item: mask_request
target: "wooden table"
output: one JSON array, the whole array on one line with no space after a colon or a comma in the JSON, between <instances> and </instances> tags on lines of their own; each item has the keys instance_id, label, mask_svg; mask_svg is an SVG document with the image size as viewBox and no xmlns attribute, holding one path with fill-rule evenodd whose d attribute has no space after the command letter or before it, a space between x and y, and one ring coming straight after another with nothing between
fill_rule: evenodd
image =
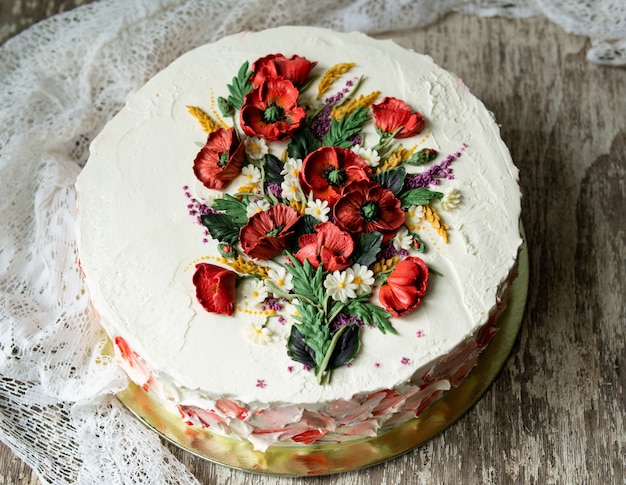
<instances>
[{"instance_id":1,"label":"wooden table","mask_svg":"<svg viewBox=\"0 0 626 485\"><path fill-rule=\"evenodd\" d=\"M566 33L559 27L541 18L517 20L487 19L454 14L425 29L390 34L400 44L431 55L440 65L458 74L495 115L520 171L524 198L523 218L530 252L530 290L522 331L504 370L480 403L462 420L420 448L385 464L338 476L307 479L306 484L374 484L573 483L626 483L626 396L625 303L626 287L626 69L595 66L584 58L590 44L587 39ZM39 19L86 2L53 0L45 2L2 2L0 9L0 42ZM214 465L170 446L176 456L205 484L228 483L254 484L306 483L302 480L260 477ZM0 484L39 484L35 474L5 446L0 444Z\"/></svg>"}]
</instances>

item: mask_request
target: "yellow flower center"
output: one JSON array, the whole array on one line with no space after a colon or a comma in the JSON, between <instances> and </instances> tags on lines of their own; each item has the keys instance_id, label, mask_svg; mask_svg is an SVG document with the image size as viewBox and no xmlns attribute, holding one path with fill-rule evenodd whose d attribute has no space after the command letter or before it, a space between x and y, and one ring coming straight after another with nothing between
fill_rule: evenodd
<instances>
[{"instance_id":1,"label":"yellow flower center","mask_svg":"<svg viewBox=\"0 0 626 485\"><path fill-rule=\"evenodd\" d=\"M360 286L363 282L362 278L360 276L356 276L354 279L354 283L358 286Z\"/></svg>"}]
</instances>

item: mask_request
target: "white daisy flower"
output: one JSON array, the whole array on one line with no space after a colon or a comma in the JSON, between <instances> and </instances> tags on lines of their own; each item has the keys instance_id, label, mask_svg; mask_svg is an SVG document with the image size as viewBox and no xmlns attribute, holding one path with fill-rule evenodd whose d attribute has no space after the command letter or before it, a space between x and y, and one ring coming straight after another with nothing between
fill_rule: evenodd
<instances>
[{"instance_id":1,"label":"white daisy flower","mask_svg":"<svg viewBox=\"0 0 626 485\"><path fill-rule=\"evenodd\" d=\"M263 199L258 199L249 203L246 209L246 213L248 218L249 218L258 213L266 211L270 209L270 203Z\"/></svg>"},{"instance_id":2,"label":"white daisy flower","mask_svg":"<svg viewBox=\"0 0 626 485\"><path fill-rule=\"evenodd\" d=\"M321 222L327 222L329 219L328 214L330 213L330 209L328 206L328 201L318 199L314 200L310 199L309 200L305 209L305 214L310 215L315 218Z\"/></svg>"},{"instance_id":3,"label":"white daisy flower","mask_svg":"<svg viewBox=\"0 0 626 485\"><path fill-rule=\"evenodd\" d=\"M406 219L405 223L410 230L415 230L417 225L419 225L424 218L423 206L419 205L413 205L407 210L406 215Z\"/></svg>"},{"instance_id":4,"label":"white daisy flower","mask_svg":"<svg viewBox=\"0 0 626 485\"><path fill-rule=\"evenodd\" d=\"M446 191L442 200L441 201L441 207L446 211L452 211L456 209L460 205L462 197L460 191L455 188L451 188Z\"/></svg>"},{"instance_id":5,"label":"white daisy flower","mask_svg":"<svg viewBox=\"0 0 626 485\"><path fill-rule=\"evenodd\" d=\"M413 238L406 227L407 226L402 226L395 235L393 239L393 245L396 250L402 249L407 250L411 249L413 241Z\"/></svg>"},{"instance_id":6,"label":"white daisy flower","mask_svg":"<svg viewBox=\"0 0 626 485\"><path fill-rule=\"evenodd\" d=\"M252 184L257 183L261 181L261 177L262 175L260 170L252 164L249 164L242 168L242 175L245 177L248 184Z\"/></svg>"},{"instance_id":7,"label":"white daisy flower","mask_svg":"<svg viewBox=\"0 0 626 485\"><path fill-rule=\"evenodd\" d=\"M259 160L263 158L268 152L268 147L266 141L260 138L256 137L247 137L244 142L244 146L246 154L251 160Z\"/></svg>"},{"instance_id":8,"label":"white daisy flower","mask_svg":"<svg viewBox=\"0 0 626 485\"><path fill-rule=\"evenodd\" d=\"M292 281L293 277L285 268L273 269L273 268L268 271L268 279L270 283L283 292L287 293L293 289L293 285Z\"/></svg>"},{"instance_id":9,"label":"white daisy flower","mask_svg":"<svg viewBox=\"0 0 626 485\"><path fill-rule=\"evenodd\" d=\"M354 281L354 275L349 273L346 271L335 271L332 273L327 275L324 281L324 286L333 299L345 303L350 299L356 297L356 293L357 285Z\"/></svg>"},{"instance_id":10,"label":"white daisy flower","mask_svg":"<svg viewBox=\"0 0 626 485\"><path fill-rule=\"evenodd\" d=\"M262 322L256 322L246 327L246 334L249 339L256 344L265 345L272 341L273 335L270 330L266 328Z\"/></svg>"},{"instance_id":11,"label":"white daisy flower","mask_svg":"<svg viewBox=\"0 0 626 485\"><path fill-rule=\"evenodd\" d=\"M257 305L265 301L268 296L268 289L263 280L254 280L249 283L249 292L251 299L252 304Z\"/></svg>"},{"instance_id":12,"label":"white daisy flower","mask_svg":"<svg viewBox=\"0 0 626 485\"><path fill-rule=\"evenodd\" d=\"M360 264L356 264L351 267L345 270L348 274L354 276L352 281L356 286L356 290L355 290L358 295L369 294L371 291L375 281L374 274L372 270L368 269L368 267Z\"/></svg>"},{"instance_id":13,"label":"white daisy flower","mask_svg":"<svg viewBox=\"0 0 626 485\"><path fill-rule=\"evenodd\" d=\"M284 163L283 168L281 171L281 175L285 177L291 176L297 178L301 170L302 166L302 160L298 159L288 158L288 160Z\"/></svg>"},{"instance_id":14,"label":"white daisy flower","mask_svg":"<svg viewBox=\"0 0 626 485\"><path fill-rule=\"evenodd\" d=\"M352 147L351 150L356 154L362 158L366 162L368 166L373 167L377 167L380 162L380 157L377 151L370 148L363 147L358 144Z\"/></svg>"},{"instance_id":15,"label":"white daisy flower","mask_svg":"<svg viewBox=\"0 0 626 485\"><path fill-rule=\"evenodd\" d=\"M282 183L281 186L283 197L290 201L304 201L305 197L297 177L287 176Z\"/></svg>"}]
</instances>

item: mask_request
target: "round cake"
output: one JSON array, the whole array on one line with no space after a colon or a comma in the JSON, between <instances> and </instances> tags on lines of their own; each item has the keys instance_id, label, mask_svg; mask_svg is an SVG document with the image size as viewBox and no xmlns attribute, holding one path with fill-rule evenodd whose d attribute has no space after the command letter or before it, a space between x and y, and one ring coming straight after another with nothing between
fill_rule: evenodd
<instances>
[{"instance_id":1,"label":"round cake","mask_svg":"<svg viewBox=\"0 0 626 485\"><path fill-rule=\"evenodd\" d=\"M283 27L260 32L229 36L183 55L137 91L92 143L90 159L76 182L78 197L77 241L81 266L95 314L114 344L115 352L130 378L183 421L218 434L250 441L257 451L281 443L305 445L374 436L418 416L447 390L463 381L497 330L497 318L505 306L520 246L520 195L516 170L492 116L458 78L442 69L428 57L358 33L338 33L310 27Z\"/></svg>"}]
</instances>

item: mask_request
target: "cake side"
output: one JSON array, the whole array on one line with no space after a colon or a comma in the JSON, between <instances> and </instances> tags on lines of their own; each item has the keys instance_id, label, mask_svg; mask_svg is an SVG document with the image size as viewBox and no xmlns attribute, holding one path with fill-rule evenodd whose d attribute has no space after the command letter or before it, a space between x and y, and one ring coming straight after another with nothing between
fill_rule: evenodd
<instances>
[{"instance_id":1,"label":"cake side","mask_svg":"<svg viewBox=\"0 0 626 485\"><path fill-rule=\"evenodd\" d=\"M282 28L230 37L186 54L145 85L92 143L92 155L78 182L78 241L80 257L90 295L103 326L118 343L118 351L135 362L134 380L155 388L172 408L182 410L190 421L202 422L197 413L208 412L214 428L244 436L253 434L255 411L296 406L296 422L303 423L301 412L314 413L328 420L331 402L403 410L393 419L404 419L466 372L493 331L493 316L503 308L498 297L507 286L521 240L518 228L520 198L516 171L491 115L457 78L436 66L429 58L405 50L388 41L376 41L360 34L338 34L311 28ZM293 305L285 302L281 319L272 317L252 299L252 281L247 279L238 286L235 316L207 312L197 300L193 277L198 262L225 266L218 241L207 237L189 214L195 204L212 200L216 195L193 175L192 165L206 136L186 106L199 106L218 120L217 100L243 64L276 52L303 57L316 64L310 72L319 79L335 65L348 62L356 64L338 79L331 96L354 79L362 79L358 90L404 100L425 118L425 129L401 142L408 148L435 150L438 156L427 165L407 168L409 175L432 174L432 187L444 194L461 194L461 204L447 212L441 198L432 203L447 227L447 243L442 239L441 229L423 219L412 225L427 249L418 256L431 269L426 293L417 310L390 321L397 334L366 327L360 333L360 350L349 364L333 370L331 380L321 386L310 369L291 358L286 349L294 319ZM240 174L224 191L234 193L249 182L249 174ZM378 135L372 122L363 129L362 140L376 142ZM269 339L248 339L249 327L265 328ZM369 421L368 433L376 432L391 413L379 413L386 418ZM278 141L272 149L279 158L284 145ZM266 265L280 272L281 262Z\"/></svg>"}]
</instances>

